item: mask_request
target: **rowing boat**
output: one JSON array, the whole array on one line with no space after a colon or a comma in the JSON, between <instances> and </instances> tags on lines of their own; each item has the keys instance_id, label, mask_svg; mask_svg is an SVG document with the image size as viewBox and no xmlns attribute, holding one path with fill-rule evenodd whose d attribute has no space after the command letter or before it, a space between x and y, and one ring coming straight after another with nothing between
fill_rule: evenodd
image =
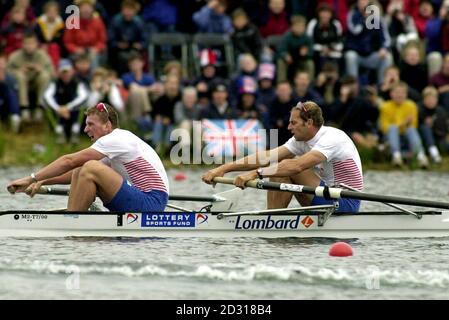
<instances>
[{"instance_id":1,"label":"rowing boat","mask_svg":"<svg viewBox=\"0 0 449 320\"><path fill-rule=\"evenodd\" d=\"M418 237L449 237L449 203L384 195L377 195L334 188L312 187L255 180L247 182L246 186L254 188L312 194L338 200L343 197L382 202L392 202L387 204L401 211L347 213L337 212L338 204L311 206L306 207L242 211L233 211L241 193L240 189L236 188L210 196L170 196L171 200L209 201L208 205L197 211L169 204L166 208L173 211L157 212L107 212L89 211L85 212L12 210L0 212L0 237L82 237L86 236L103 237L257 237L269 238L290 237L358 238L375 237L389 238ZM434 211L427 210L415 212L392 204L393 203L443 209ZM47 188L40 190L41 194L67 195L69 191ZM232 184L234 180L227 178L214 178L217 183Z\"/></svg>"},{"instance_id":2,"label":"rowing boat","mask_svg":"<svg viewBox=\"0 0 449 320\"><path fill-rule=\"evenodd\" d=\"M265 238L294 237L356 238L377 237L449 237L449 211L420 211L421 220L405 213L391 212L335 213L306 207L302 212L254 213L247 214L243 212L223 213L191 212L181 212L177 211L158 213L94 212L40 211L7 211L0 213L0 237L82 237L86 236L105 237L261 237Z\"/></svg>"}]
</instances>

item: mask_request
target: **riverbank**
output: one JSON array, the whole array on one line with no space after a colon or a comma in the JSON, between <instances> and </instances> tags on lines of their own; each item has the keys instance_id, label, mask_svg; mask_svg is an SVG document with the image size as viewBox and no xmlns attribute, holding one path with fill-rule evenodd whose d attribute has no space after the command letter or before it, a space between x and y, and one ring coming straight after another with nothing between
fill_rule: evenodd
<instances>
[{"instance_id":1,"label":"riverbank","mask_svg":"<svg viewBox=\"0 0 449 320\"><path fill-rule=\"evenodd\" d=\"M67 144L61 145L57 143L54 135L47 126L39 125L31 125L23 130L20 135L14 134L4 128L0 128L0 167L19 166L35 166L44 165L49 163L62 155L75 152L85 148L91 145L90 139L86 136L82 137L79 144L75 145ZM389 163L387 154L376 150L360 150L360 154L362 159L364 170L380 170L385 171L398 170ZM428 170L439 172L449 172L449 156L443 157L443 163L439 165L432 164ZM207 165L174 165L167 156L163 161L166 168L172 168L187 167L192 169L196 168L201 169ZM404 166L403 171L411 171L419 168L416 163L412 163L408 166Z\"/></svg>"}]
</instances>

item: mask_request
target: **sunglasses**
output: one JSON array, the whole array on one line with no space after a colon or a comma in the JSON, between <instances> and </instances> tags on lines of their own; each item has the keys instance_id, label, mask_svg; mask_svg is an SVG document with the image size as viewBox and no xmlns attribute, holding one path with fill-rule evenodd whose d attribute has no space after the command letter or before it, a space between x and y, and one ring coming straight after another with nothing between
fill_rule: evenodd
<instances>
[{"instance_id":1,"label":"sunglasses","mask_svg":"<svg viewBox=\"0 0 449 320\"><path fill-rule=\"evenodd\" d=\"M102 112L106 112L108 120L111 121L110 117L109 112L105 104L103 103L98 103L95 108L99 111Z\"/></svg>"}]
</instances>

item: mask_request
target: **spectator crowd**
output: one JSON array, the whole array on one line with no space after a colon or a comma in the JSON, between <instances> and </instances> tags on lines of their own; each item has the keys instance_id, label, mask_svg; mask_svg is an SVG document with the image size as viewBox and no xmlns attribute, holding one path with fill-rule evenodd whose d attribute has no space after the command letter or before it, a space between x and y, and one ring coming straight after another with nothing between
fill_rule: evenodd
<instances>
[{"instance_id":1,"label":"spectator crowd","mask_svg":"<svg viewBox=\"0 0 449 320\"><path fill-rule=\"evenodd\" d=\"M78 143L83 124L84 109L101 101L108 103L119 111L121 123L133 130L162 153L171 147L170 134L176 127L193 131L192 121L204 119L258 119L265 129L278 129L278 144L283 144L290 136L288 126L290 109L299 101L312 100L322 107L326 124L338 127L345 131L361 149L388 148L393 165L402 166L405 160L415 159L421 167L442 163L442 154L449 153L449 0L183 0L124 0L120 1L84 0L43 1L16 0L0 2L0 113L2 122L18 135L29 123L47 121L55 133L57 143ZM214 36L223 42L199 43L196 39L202 34ZM170 39L169 35L180 35L186 41L182 45ZM167 40L155 48L156 35L165 35ZM192 137L186 136L182 143L191 144Z\"/></svg>"}]
</instances>

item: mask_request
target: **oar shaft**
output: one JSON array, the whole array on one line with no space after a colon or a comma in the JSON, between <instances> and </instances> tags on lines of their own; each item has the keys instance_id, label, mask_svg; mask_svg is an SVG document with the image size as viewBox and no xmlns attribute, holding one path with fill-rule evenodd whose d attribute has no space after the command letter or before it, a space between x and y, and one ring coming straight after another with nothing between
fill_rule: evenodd
<instances>
[{"instance_id":1,"label":"oar shaft","mask_svg":"<svg viewBox=\"0 0 449 320\"><path fill-rule=\"evenodd\" d=\"M176 201L189 201L208 202L212 202L223 201L223 199L219 199L219 197L213 196L207 196L185 195L178 195L174 194L176 195L169 195L169 200ZM68 196L69 194L69 189L46 186L42 186L38 191L37 193L39 194L58 195Z\"/></svg>"},{"instance_id":2,"label":"oar shaft","mask_svg":"<svg viewBox=\"0 0 449 320\"><path fill-rule=\"evenodd\" d=\"M368 193L344 190L340 188L330 188L330 196L334 199L342 198L355 199L367 201L384 202L425 207L444 209L449 209L449 203L419 199L414 199L396 196L382 195L372 194ZM273 190L300 193L310 194L323 197L323 187L317 187L317 188L306 186L273 182L258 180L251 180L246 183L247 187L269 190ZM230 178L216 177L213 182L227 184L233 184L234 179Z\"/></svg>"}]
</instances>

